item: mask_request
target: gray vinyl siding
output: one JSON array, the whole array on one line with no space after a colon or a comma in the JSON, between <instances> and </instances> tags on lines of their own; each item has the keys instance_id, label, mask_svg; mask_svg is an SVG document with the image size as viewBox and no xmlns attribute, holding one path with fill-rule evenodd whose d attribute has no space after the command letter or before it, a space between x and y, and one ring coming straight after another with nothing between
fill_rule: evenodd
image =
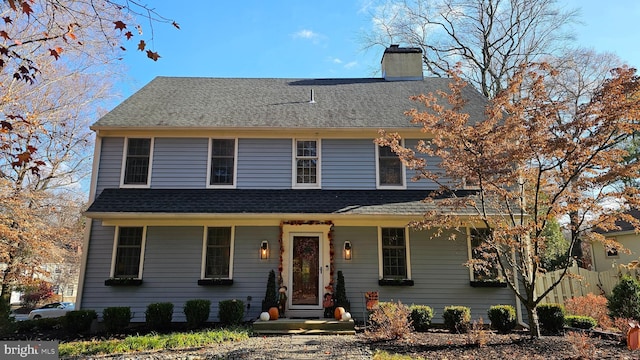
<instances>
[{"instance_id":1,"label":"gray vinyl siding","mask_svg":"<svg viewBox=\"0 0 640 360\"><path fill-rule=\"evenodd\" d=\"M97 175L97 184L96 195L106 188L118 188L120 185L120 179L124 142L124 138L120 137L116 138L112 137L102 138L102 145L100 154L98 174Z\"/></svg>"},{"instance_id":2,"label":"gray vinyl siding","mask_svg":"<svg viewBox=\"0 0 640 360\"><path fill-rule=\"evenodd\" d=\"M342 249L345 240L352 241L353 257L351 261L345 261L340 255L335 258L336 270L342 270L345 278L345 285L350 302L352 315L357 319L362 319L364 315L364 292L379 291L380 301L400 301L404 304L423 304L432 307L435 313L433 323L441 323L444 306L461 305L470 307L474 319L485 317L490 306L498 304L515 304L514 296L511 291L505 288L475 288L470 286L469 269L461 265L468 260L466 239L460 238L454 241L448 239L448 234L444 233L441 237L431 239L431 233L426 231L410 231L409 236L412 278L415 282L415 286L378 286L378 250L377 227L335 227L334 234L337 249Z\"/></svg>"},{"instance_id":3,"label":"gray vinyl siding","mask_svg":"<svg viewBox=\"0 0 640 360\"><path fill-rule=\"evenodd\" d=\"M412 179L416 174L416 170L406 168L406 175L407 189L414 190L418 190L422 189L431 190L438 189L440 186L431 180L425 179L421 179L417 181L412 181ZM426 159L426 170L435 173L443 173L441 168L439 166L442 160L438 157L431 157L425 154L416 152L417 157ZM419 140L415 139L407 139L405 142L405 146L414 150ZM439 180L446 184L452 184L444 178Z\"/></svg>"},{"instance_id":4,"label":"gray vinyl siding","mask_svg":"<svg viewBox=\"0 0 640 360\"><path fill-rule=\"evenodd\" d=\"M322 189L341 190L347 189L358 190L372 190L376 188L376 180L375 147L373 140L361 139L324 139L322 142Z\"/></svg>"},{"instance_id":5,"label":"gray vinyl siding","mask_svg":"<svg viewBox=\"0 0 640 360\"><path fill-rule=\"evenodd\" d=\"M88 257L84 291L81 307L85 309L95 309L100 315L104 308L114 306L129 306L134 314L132 322L141 322L145 320L144 313L148 304L159 302L170 302L174 304L173 321L179 322L186 321L183 311L184 303L191 299L208 299L212 302L209 321L218 321L218 303L223 300L238 299L245 302L245 320L257 318L261 310L261 302L264 296L268 274L271 269L277 271L279 256L273 255L267 260L260 260L258 251L261 241L265 239L277 239L279 227L236 227L234 246L233 286L200 286L196 283L200 278L204 227L148 227L146 241L142 286L120 287L105 286L104 282L109 276L113 248L114 228L94 225Z\"/></svg>"},{"instance_id":6,"label":"gray vinyl siding","mask_svg":"<svg viewBox=\"0 0 640 360\"><path fill-rule=\"evenodd\" d=\"M208 138L155 138L154 143L153 164L152 168L151 185L152 188L206 188L208 160Z\"/></svg>"},{"instance_id":7,"label":"gray vinyl siding","mask_svg":"<svg viewBox=\"0 0 640 360\"><path fill-rule=\"evenodd\" d=\"M292 139L239 139L238 146L238 184L237 188L268 189L290 189L292 182Z\"/></svg>"}]
</instances>

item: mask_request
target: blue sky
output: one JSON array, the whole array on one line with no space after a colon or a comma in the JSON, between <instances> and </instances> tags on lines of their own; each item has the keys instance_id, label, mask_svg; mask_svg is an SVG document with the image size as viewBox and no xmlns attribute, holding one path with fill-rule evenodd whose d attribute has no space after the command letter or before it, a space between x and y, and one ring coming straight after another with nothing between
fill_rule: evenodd
<instances>
[{"instance_id":1,"label":"blue sky","mask_svg":"<svg viewBox=\"0 0 640 360\"><path fill-rule=\"evenodd\" d=\"M129 50L124 59L129 80L119 85L124 98L158 76L317 78L373 77L378 69L382 50L378 48L363 51L362 34L372 29L368 5L371 0L334 0L310 1L290 0L196 1L186 2L162 0L152 2L152 6L161 14L178 22L182 30L176 30L169 25L155 23L153 49L161 54L159 62L153 62L137 51L133 42L128 46ZM610 0L606 2L591 0L559 0L569 8L581 8L582 25L576 27L577 40L582 46L615 53L633 67L640 68L640 51L637 24L640 19L640 0ZM151 31L146 25L145 31Z\"/></svg>"}]
</instances>

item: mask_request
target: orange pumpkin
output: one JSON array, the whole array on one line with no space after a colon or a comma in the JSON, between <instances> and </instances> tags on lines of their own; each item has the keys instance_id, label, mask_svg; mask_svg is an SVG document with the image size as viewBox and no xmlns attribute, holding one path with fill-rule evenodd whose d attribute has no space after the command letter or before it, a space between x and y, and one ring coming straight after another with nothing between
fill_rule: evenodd
<instances>
[{"instance_id":1,"label":"orange pumpkin","mask_svg":"<svg viewBox=\"0 0 640 360\"><path fill-rule=\"evenodd\" d=\"M270 320L277 320L279 317L279 311L277 307L271 307L268 312L269 314Z\"/></svg>"},{"instance_id":2,"label":"orange pumpkin","mask_svg":"<svg viewBox=\"0 0 640 360\"><path fill-rule=\"evenodd\" d=\"M627 335L627 345L630 350L635 350L639 348L640 348L640 328L638 327L634 327L632 326Z\"/></svg>"},{"instance_id":3,"label":"orange pumpkin","mask_svg":"<svg viewBox=\"0 0 640 360\"><path fill-rule=\"evenodd\" d=\"M344 307L336 307L334 312L334 316L336 320L342 320L342 316L344 315L345 311Z\"/></svg>"}]
</instances>

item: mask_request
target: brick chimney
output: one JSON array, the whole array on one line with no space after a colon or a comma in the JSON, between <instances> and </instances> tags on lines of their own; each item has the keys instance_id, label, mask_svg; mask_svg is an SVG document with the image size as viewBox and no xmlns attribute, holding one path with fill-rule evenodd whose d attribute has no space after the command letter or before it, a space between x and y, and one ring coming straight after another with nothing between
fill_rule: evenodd
<instances>
[{"instance_id":1,"label":"brick chimney","mask_svg":"<svg viewBox=\"0 0 640 360\"><path fill-rule=\"evenodd\" d=\"M420 48L408 47L401 47L395 44L385 49L381 62L382 70L382 77L387 81L416 80L423 80L422 63L422 51Z\"/></svg>"}]
</instances>

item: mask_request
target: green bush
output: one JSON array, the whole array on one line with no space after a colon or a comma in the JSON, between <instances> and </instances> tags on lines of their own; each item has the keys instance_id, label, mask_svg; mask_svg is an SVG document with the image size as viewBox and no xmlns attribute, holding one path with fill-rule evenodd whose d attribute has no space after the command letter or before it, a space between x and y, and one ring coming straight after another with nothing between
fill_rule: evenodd
<instances>
[{"instance_id":1,"label":"green bush","mask_svg":"<svg viewBox=\"0 0 640 360\"><path fill-rule=\"evenodd\" d=\"M597 326L597 320L591 317L587 316L571 315L567 315L565 318L565 322L568 326L576 328L585 329L591 329Z\"/></svg>"},{"instance_id":2,"label":"green bush","mask_svg":"<svg viewBox=\"0 0 640 360\"><path fill-rule=\"evenodd\" d=\"M165 331L169 329L171 325L172 318L174 305L168 302L161 303L148 304L145 314L146 323L151 330L160 331Z\"/></svg>"},{"instance_id":3,"label":"green bush","mask_svg":"<svg viewBox=\"0 0 640 360\"><path fill-rule=\"evenodd\" d=\"M462 306L449 306L444 308L443 318L444 320L444 327L452 333L465 333L469 331L471 323L471 317L470 308Z\"/></svg>"},{"instance_id":4,"label":"green bush","mask_svg":"<svg viewBox=\"0 0 640 360\"><path fill-rule=\"evenodd\" d=\"M434 315L432 308L428 306L424 305L418 305L414 304L409 307L410 312L411 310L410 317L414 330L419 332L423 332L427 331L431 323L431 321Z\"/></svg>"},{"instance_id":5,"label":"green bush","mask_svg":"<svg viewBox=\"0 0 640 360\"><path fill-rule=\"evenodd\" d=\"M612 293L608 298L608 302L607 306L609 311L609 316L612 318L629 318L640 322L640 283L635 278L625 275L620 280L613 289Z\"/></svg>"},{"instance_id":6,"label":"green bush","mask_svg":"<svg viewBox=\"0 0 640 360\"><path fill-rule=\"evenodd\" d=\"M31 334L40 331L45 331L62 328L61 322L62 318L42 318L37 320L31 320L19 321L15 323L15 328L17 333L27 333Z\"/></svg>"},{"instance_id":7,"label":"green bush","mask_svg":"<svg viewBox=\"0 0 640 360\"><path fill-rule=\"evenodd\" d=\"M123 330L129 325L131 317L131 311L130 307L108 307L103 310L103 323L107 332L111 333L115 333Z\"/></svg>"},{"instance_id":8,"label":"green bush","mask_svg":"<svg viewBox=\"0 0 640 360\"><path fill-rule=\"evenodd\" d=\"M225 300L219 302L219 319L222 324L227 325L236 325L242 323L244 316L244 303L240 300L234 299L232 300Z\"/></svg>"},{"instance_id":9,"label":"green bush","mask_svg":"<svg viewBox=\"0 0 640 360\"><path fill-rule=\"evenodd\" d=\"M565 310L562 304L542 304L537 306L537 312L540 326L542 333L549 335L554 334L558 334L562 332L564 327L565 319Z\"/></svg>"},{"instance_id":10,"label":"green bush","mask_svg":"<svg viewBox=\"0 0 640 360\"><path fill-rule=\"evenodd\" d=\"M491 323L491 327L501 333L508 333L514 329L517 323L516 316L516 312L514 307L510 305L496 305L490 307L487 314L489 319Z\"/></svg>"},{"instance_id":11,"label":"green bush","mask_svg":"<svg viewBox=\"0 0 640 360\"><path fill-rule=\"evenodd\" d=\"M97 318L97 313L93 310L74 310L66 313L61 322L66 331L70 333L86 333L90 330L93 320Z\"/></svg>"},{"instance_id":12,"label":"green bush","mask_svg":"<svg viewBox=\"0 0 640 360\"><path fill-rule=\"evenodd\" d=\"M186 301L183 312L186 316L187 324L190 328L197 328L203 325L209 318L210 312L211 301L204 299L194 299Z\"/></svg>"}]
</instances>

